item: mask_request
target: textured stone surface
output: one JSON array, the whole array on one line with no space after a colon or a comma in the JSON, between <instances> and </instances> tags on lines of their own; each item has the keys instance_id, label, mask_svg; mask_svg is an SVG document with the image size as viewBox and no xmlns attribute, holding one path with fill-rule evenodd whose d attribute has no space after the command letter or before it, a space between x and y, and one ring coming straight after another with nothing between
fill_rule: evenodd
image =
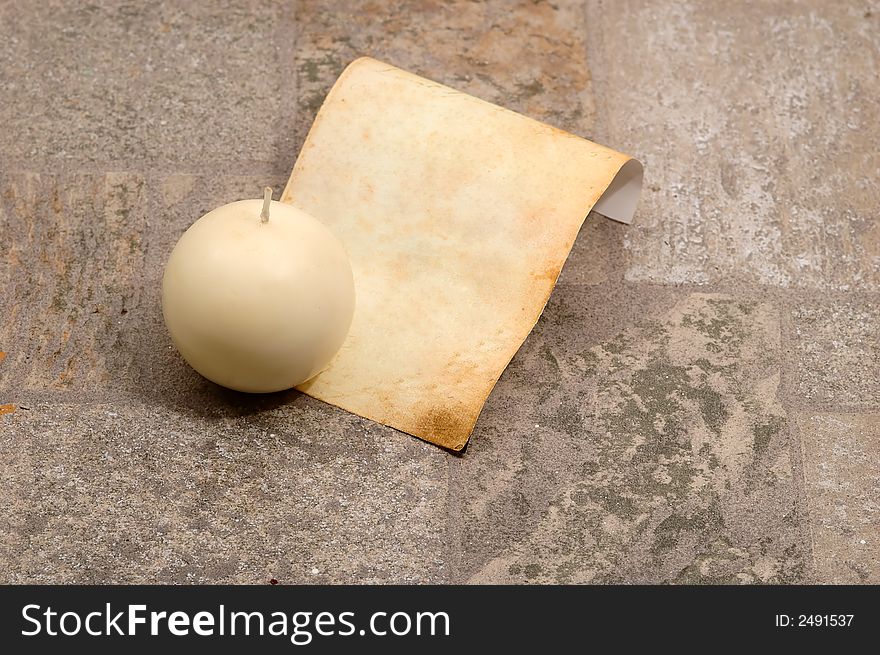
<instances>
[{"instance_id":1,"label":"textured stone surface","mask_svg":"<svg viewBox=\"0 0 880 655\"><path fill-rule=\"evenodd\" d=\"M497 428L498 440L476 440L472 457L459 464L464 484L487 485L486 493L462 501L467 525L476 533L467 546L492 553L507 536L509 517L492 506L504 503L517 507L518 479L535 475L530 469L541 469L544 507L530 503L512 520L528 525L524 533L476 570L471 581L567 583L598 582L793 582L804 578L804 556L798 544L786 414L778 398L780 355L778 316L772 305L718 295L692 294L662 314L588 350L580 348L576 331L543 329L547 344L540 356L511 371L531 381L521 386L538 389L533 402L523 403L518 394L508 397L505 416L516 415L514 435ZM509 454L516 435L524 452L517 458ZM533 383L542 371L549 373L539 386Z\"/></svg>"},{"instance_id":2,"label":"textured stone surface","mask_svg":"<svg viewBox=\"0 0 880 655\"><path fill-rule=\"evenodd\" d=\"M558 279L558 284L599 284L607 280L612 265L610 255L614 232L621 229L597 213L590 213L581 229L568 258L565 263Z\"/></svg>"},{"instance_id":3,"label":"textured stone surface","mask_svg":"<svg viewBox=\"0 0 880 655\"><path fill-rule=\"evenodd\" d=\"M151 346L135 318L153 289L143 284L146 271L148 216L144 177L133 173L81 174L62 175L19 173L0 176L0 229L3 235L2 270L7 290L0 298L0 338L7 355L0 373L0 389L36 391L78 389L89 391L102 390L113 384L113 376L124 377L132 372L137 349Z\"/></svg>"},{"instance_id":4,"label":"textured stone surface","mask_svg":"<svg viewBox=\"0 0 880 655\"><path fill-rule=\"evenodd\" d=\"M728 276L762 284L815 289L880 289L880 224L875 220L879 192L866 173L880 168L880 105L865 100L878 92L880 10L869 3L830 5L822 0L793 3L769 2L754 5L671 0L647 3L628 0L612 3L589 3L590 51L597 103L603 122L601 138L645 161L647 191L637 224L625 235L629 259L625 277L633 281L710 283Z\"/></svg>"},{"instance_id":5,"label":"textured stone surface","mask_svg":"<svg viewBox=\"0 0 880 655\"><path fill-rule=\"evenodd\" d=\"M880 5L814 1L752 3L489 0L226 2L132 4L100 1L88 3L0 3L0 508L0 578L5 582L311 582L877 582L878 312L880 282L878 66ZM195 374L172 349L158 306L162 266L178 236L206 210L283 184L323 96L346 64L359 55L371 55L634 155L648 165L643 201L631 228L590 215L543 316L490 397L467 450L458 457L295 393L253 397L221 389Z\"/></svg>"},{"instance_id":6,"label":"textured stone surface","mask_svg":"<svg viewBox=\"0 0 880 655\"><path fill-rule=\"evenodd\" d=\"M4 126L0 139L4 158L58 162L129 162L139 166L173 164L217 166L219 162L276 162L279 126L292 126L294 116L291 107L282 121L280 89L286 82L275 31L284 6L280 3L239 1L218 3L3 3L0 12L0 121Z\"/></svg>"},{"instance_id":7,"label":"textured stone surface","mask_svg":"<svg viewBox=\"0 0 880 655\"><path fill-rule=\"evenodd\" d=\"M219 582L260 583L274 578L282 582L426 582L443 580L446 500L446 454L432 446L397 434L294 393L283 402L228 406L224 414L173 411L158 404L148 406L36 404L1 418L0 448L3 476L3 502L0 513L0 577L4 583L41 582L120 583L146 581L177 583Z\"/></svg>"},{"instance_id":8,"label":"textured stone surface","mask_svg":"<svg viewBox=\"0 0 880 655\"><path fill-rule=\"evenodd\" d=\"M800 306L793 311L798 379L798 394L806 400L856 405L864 404L880 408L880 307L876 301L862 298L853 300L821 301Z\"/></svg>"},{"instance_id":9,"label":"textured stone surface","mask_svg":"<svg viewBox=\"0 0 880 655\"><path fill-rule=\"evenodd\" d=\"M383 1L377 0L304 0L297 10L298 44L296 55L300 106L304 114L314 115L341 70L356 57L368 55L587 137L594 117L589 68L584 65L585 45L585 22L580 2L553 3L529 0L487 0L479 3L468 0L428 0L416 4L402 0ZM309 122L300 124L299 142L304 138Z\"/></svg>"},{"instance_id":10,"label":"textured stone surface","mask_svg":"<svg viewBox=\"0 0 880 655\"><path fill-rule=\"evenodd\" d=\"M817 578L822 582L838 584L880 583L880 439L880 415L804 414L797 418L803 444L806 485L812 525L813 553Z\"/></svg>"}]
</instances>

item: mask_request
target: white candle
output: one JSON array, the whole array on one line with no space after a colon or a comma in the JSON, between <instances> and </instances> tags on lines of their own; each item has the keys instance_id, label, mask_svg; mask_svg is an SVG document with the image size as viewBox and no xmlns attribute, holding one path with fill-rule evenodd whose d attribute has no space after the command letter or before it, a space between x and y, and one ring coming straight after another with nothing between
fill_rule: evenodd
<instances>
[{"instance_id":1,"label":"white candle","mask_svg":"<svg viewBox=\"0 0 880 655\"><path fill-rule=\"evenodd\" d=\"M162 291L163 314L172 339L184 359L200 374L218 384L245 392L273 392L296 386L323 370L342 344L350 326L354 308L354 287L350 263L341 244L326 227L309 215L289 205L273 201L268 187L263 200L245 200L218 207L195 222L178 241L166 265Z\"/></svg>"}]
</instances>

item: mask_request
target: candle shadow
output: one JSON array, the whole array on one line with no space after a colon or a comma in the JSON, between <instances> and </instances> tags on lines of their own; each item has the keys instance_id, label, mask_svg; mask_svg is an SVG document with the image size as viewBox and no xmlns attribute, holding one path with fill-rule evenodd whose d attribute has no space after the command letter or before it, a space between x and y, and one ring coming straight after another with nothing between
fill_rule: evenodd
<instances>
[{"instance_id":1,"label":"candle shadow","mask_svg":"<svg viewBox=\"0 0 880 655\"><path fill-rule=\"evenodd\" d=\"M295 404L306 395L294 388L271 393L249 393L237 391L220 386L201 376L193 370L181 359L180 366L188 370L181 372L187 380L179 386L186 386L186 391L182 393L171 393L151 394L152 400L160 403L180 413L199 419L235 418L255 416L273 411L281 407Z\"/></svg>"},{"instance_id":2,"label":"candle shadow","mask_svg":"<svg viewBox=\"0 0 880 655\"><path fill-rule=\"evenodd\" d=\"M205 417L219 415L240 417L260 414L274 410L280 407L292 404L305 394L295 389L291 389L270 393L247 393L228 389L207 380L203 379L203 396L209 401L195 408L196 415Z\"/></svg>"},{"instance_id":3,"label":"candle shadow","mask_svg":"<svg viewBox=\"0 0 880 655\"><path fill-rule=\"evenodd\" d=\"M205 419L244 417L270 412L285 405L296 404L305 395L295 389L263 394L244 393L225 388L204 378L188 365L173 346L162 319L157 297L154 302L148 303L127 312L127 325L120 337L125 353L121 358L117 349L114 357L107 357L114 365L113 377L120 381L120 387L125 394L149 405L162 406L192 418Z\"/></svg>"}]
</instances>

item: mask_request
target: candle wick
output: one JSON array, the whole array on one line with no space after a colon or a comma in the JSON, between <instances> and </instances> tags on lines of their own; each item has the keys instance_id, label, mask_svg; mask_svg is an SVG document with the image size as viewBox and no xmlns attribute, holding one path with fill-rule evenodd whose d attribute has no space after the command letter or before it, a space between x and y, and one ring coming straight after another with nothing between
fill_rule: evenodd
<instances>
[{"instance_id":1,"label":"candle wick","mask_svg":"<svg viewBox=\"0 0 880 655\"><path fill-rule=\"evenodd\" d=\"M265 187L264 192L263 205L260 217L262 223L267 223L269 219L269 213L270 205L272 197L272 191L271 187Z\"/></svg>"}]
</instances>

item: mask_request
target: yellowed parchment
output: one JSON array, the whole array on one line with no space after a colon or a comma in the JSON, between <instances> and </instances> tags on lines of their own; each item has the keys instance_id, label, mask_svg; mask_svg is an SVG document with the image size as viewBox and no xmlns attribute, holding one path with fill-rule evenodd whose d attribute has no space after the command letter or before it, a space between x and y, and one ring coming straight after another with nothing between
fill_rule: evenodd
<instances>
[{"instance_id":1,"label":"yellowed parchment","mask_svg":"<svg viewBox=\"0 0 880 655\"><path fill-rule=\"evenodd\" d=\"M318 113L282 197L329 226L342 241L350 257L356 286L356 309L349 336L328 369L298 388L316 398L450 449L463 449L492 387L539 318L581 226L591 207L626 223L632 216L641 182L641 164L623 154L375 60L364 57L353 62L341 75Z\"/></svg>"}]
</instances>

